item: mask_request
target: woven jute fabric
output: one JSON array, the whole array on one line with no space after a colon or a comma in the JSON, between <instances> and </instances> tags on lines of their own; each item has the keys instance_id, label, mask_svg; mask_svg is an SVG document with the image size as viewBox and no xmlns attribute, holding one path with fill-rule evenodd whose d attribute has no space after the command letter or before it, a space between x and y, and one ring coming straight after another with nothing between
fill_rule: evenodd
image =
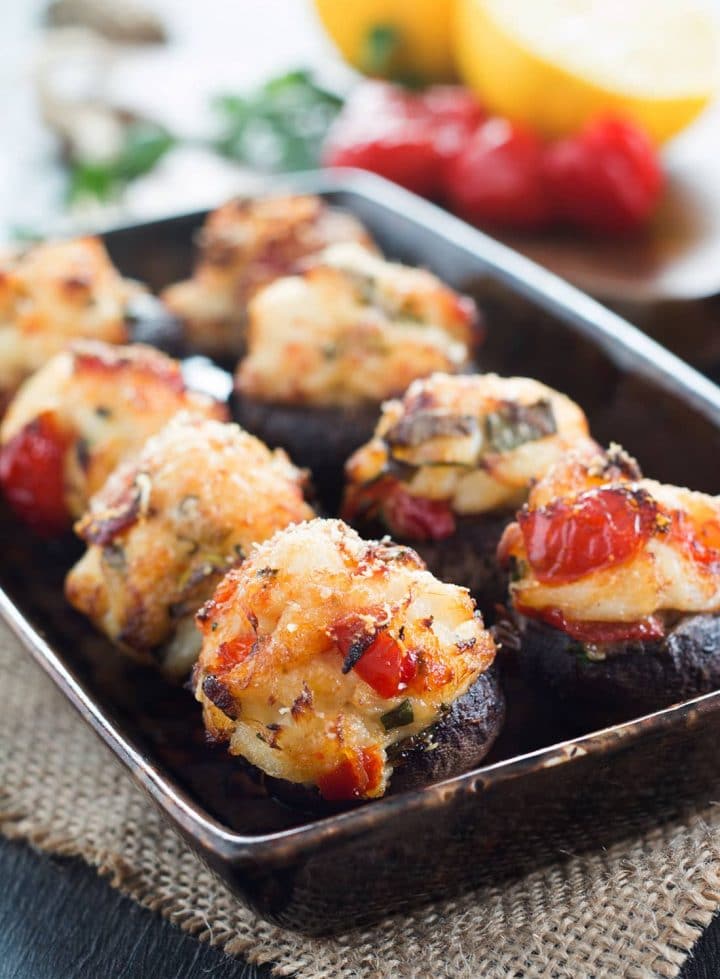
<instances>
[{"instance_id":1,"label":"woven jute fabric","mask_svg":"<svg viewBox=\"0 0 720 979\"><path fill-rule=\"evenodd\" d=\"M81 856L125 893L203 939L257 963L272 962L277 974L320 979L347 977L468 979L626 977L633 979L676 976L694 942L720 903L720 811L712 806L633 841L592 855L575 856L502 887L487 887L460 899L387 921L375 928L328 939L311 939L268 925L237 901L171 829L116 760L4 627L0 627L0 825L7 837L25 839L48 852Z\"/></svg>"}]
</instances>

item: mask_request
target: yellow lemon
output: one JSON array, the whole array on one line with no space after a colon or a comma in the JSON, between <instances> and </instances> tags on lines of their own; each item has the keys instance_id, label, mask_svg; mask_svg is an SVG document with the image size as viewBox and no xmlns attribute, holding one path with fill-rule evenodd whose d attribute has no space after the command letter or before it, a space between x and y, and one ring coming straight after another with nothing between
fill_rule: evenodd
<instances>
[{"instance_id":1,"label":"yellow lemon","mask_svg":"<svg viewBox=\"0 0 720 979\"><path fill-rule=\"evenodd\" d=\"M453 0L315 0L315 5L325 28L347 61L364 73L375 76L423 82L446 81L454 77L451 31Z\"/></svg>"},{"instance_id":2,"label":"yellow lemon","mask_svg":"<svg viewBox=\"0 0 720 979\"><path fill-rule=\"evenodd\" d=\"M618 110L633 117L660 143L689 124L715 94L718 78L718 27L713 17L702 7L688 0L458 0L454 20L455 55L460 74L492 111L526 123L552 137L574 132L587 120L606 110Z\"/></svg>"}]
</instances>

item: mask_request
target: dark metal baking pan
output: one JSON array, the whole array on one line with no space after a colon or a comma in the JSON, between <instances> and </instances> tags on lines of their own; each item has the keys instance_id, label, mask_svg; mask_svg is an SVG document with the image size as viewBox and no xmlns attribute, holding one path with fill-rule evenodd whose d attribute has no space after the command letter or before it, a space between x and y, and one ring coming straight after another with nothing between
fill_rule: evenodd
<instances>
[{"instance_id":1,"label":"dark metal baking pan","mask_svg":"<svg viewBox=\"0 0 720 979\"><path fill-rule=\"evenodd\" d=\"M640 827L671 816L715 791L720 773L720 692L599 732L575 737L547 707L511 690L508 728L483 768L419 791L393 796L321 819L287 808L267 797L223 751L206 746L197 706L187 691L171 688L149 670L126 661L63 601L62 579L74 556L72 544L38 544L0 508L3 560L0 569L0 612L37 660L182 833L215 870L263 915L291 928L317 933L349 928L436 897L447 896L587 847L603 846ZM430 268L455 287L473 293L484 312L489 335L482 353L482 369L533 376L566 392L584 407L599 441L617 440L638 456L648 475L715 493L720 489L720 390L606 309L536 266L440 210L379 179L352 171L287 178L281 186L316 193L363 219L388 255ZM111 231L104 238L121 271L159 287L188 273L192 262L193 235L205 215L193 214Z\"/></svg>"}]
</instances>

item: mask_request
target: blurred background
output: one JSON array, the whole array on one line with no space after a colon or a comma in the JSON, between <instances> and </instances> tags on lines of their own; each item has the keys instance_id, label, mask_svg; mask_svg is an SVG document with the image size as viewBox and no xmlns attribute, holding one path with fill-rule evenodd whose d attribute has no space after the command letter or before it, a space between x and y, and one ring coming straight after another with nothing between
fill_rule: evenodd
<instances>
[{"instance_id":1,"label":"blurred background","mask_svg":"<svg viewBox=\"0 0 720 979\"><path fill-rule=\"evenodd\" d=\"M719 0L633 0L386 0L203 0L26 0L4 5L0 18L0 51L4 151L0 157L0 228L4 238L17 240L105 227L201 207L257 186L266 172L302 170L324 164L364 166L391 177L458 213L625 312L664 342L711 373L720 367L720 110L717 105Z\"/></svg>"}]
</instances>

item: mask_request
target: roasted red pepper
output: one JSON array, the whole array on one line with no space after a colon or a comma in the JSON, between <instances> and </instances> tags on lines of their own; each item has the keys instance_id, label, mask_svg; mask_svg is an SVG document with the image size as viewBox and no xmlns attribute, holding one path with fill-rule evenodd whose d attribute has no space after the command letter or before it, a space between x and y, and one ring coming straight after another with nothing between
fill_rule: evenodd
<instances>
[{"instance_id":1,"label":"roasted red pepper","mask_svg":"<svg viewBox=\"0 0 720 979\"><path fill-rule=\"evenodd\" d=\"M412 495L394 478L384 477L367 486L351 487L345 498L342 512L343 520L352 521L360 515L367 520L380 515L393 534L409 540L439 540L451 536L456 530L455 518L449 503Z\"/></svg>"},{"instance_id":2,"label":"roasted red pepper","mask_svg":"<svg viewBox=\"0 0 720 979\"><path fill-rule=\"evenodd\" d=\"M448 502L431 500L410 494L397 483L384 499L381 506L383 516L392 532L401 537L411 540L439 540L451 536L456 530L455 517Z\"/></svg>"},{"instance_id":3,"label":"roasted red pepper","mask_svg":"<svg viewBox=\"0 0 720 979\"><path fill-rule=\"evenodd\" d=\"M560 500L535 510L523 509L518 515L528 561L538 579L545 584L562 584L572 582L586 575L627 561L635 555L657 526L658 507L646 493L621 487L609 487L588 491L572 502Z\"/></svg>"},{"instance_id":4,"label":"roasted red pepper","mask_svg":"<svg viewBox=\"0 0 720 979\"><path fill-rule=\"evenodd\" d=\"M318 779L318 787L321 794L327 801L342 801L368 797L379 787L382 778L383 762L381 754L375 750L362 749L358 751L346 750L344 758L335 768Z\"/></svg>"},{"instance_id":5,"label":"roasted red pepper","mask_svg":"<svg viewBox=\"0 0 720 979\"><path fill-rule=\"evenodd\" d=\"M255 637L251 635L235 636L232 640L221 643L213 663L213 670L218 675L222 675L231 671L234 667L249 657L255 644Z\"/></svg>"},{"instance_id":6,"label":"roasted red pepper","mask_svg":"<svg viewBox=\"0 0 720 979\"><path fill-rule=\"evenodd\" d=\"M52 412L44 412L23 428L0 449L0 483L8 502L17 515L37 533L44 536L59 535L69 527L70 517L65 499L64 473L66 453L71 439L61 427Z\"/></svg>"},{"instance_id":7,"label":"roasted red pepper","mask_svg":"<svg viewBox=\"0 0 720 979\"><path fill-rule=\"evenodd\" d=\"M331 635L343 659L343 672L354 671L381 696L387 698L393 697L406 688L416 675L418 668L417 657L389 634L383 627L375 625L373 620L383 616L383 610L375 608L370 608L343 616L332 626Z\"/></svg>"},{"instance_id":8,"label":"roasted red pepper","mask_svg":"<svg viewBox=\"0 0 720 979\"><path fill-rule=\"evenodd\" d=\"M662 638L665 630L661 619L656 616L649 616L635 622L580 621L567 618L561 610L556 608L535 609L524 606L516 602L515 607L517 612L530 618L538 619L582 642L597 643L616 643L637 640L654 640Z\"/></svg>"}]
</instances>

